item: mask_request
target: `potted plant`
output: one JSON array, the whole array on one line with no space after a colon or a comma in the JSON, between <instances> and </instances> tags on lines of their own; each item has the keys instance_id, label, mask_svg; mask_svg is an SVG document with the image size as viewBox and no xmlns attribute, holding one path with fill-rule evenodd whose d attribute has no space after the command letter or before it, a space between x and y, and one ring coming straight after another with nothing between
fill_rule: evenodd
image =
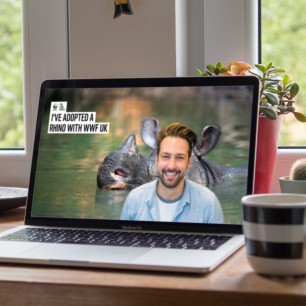
<instances>
[{"instance_id":1,"label":"potted plant","mask_svg":"<svg viewBox=\"0 0 306 306\"><path fill-rule=\"evenodd\" d=\"M281 191L283 193L297 193L306 194L306 159L298 159L292 164L289 175L287 176L280 177L279 180Z\"/></svg>"},{"instance_id":2,"label":"potted plant","mask_svg":"<svg viewBox=\"0 0 306 306\"><path fill-rule=\"evenodd\" d=\"M270 63L268 65L256 64L253 67L247 63L234 61L225 66L221 62L217 62L215 66L210 64L206 66L207 70L203 72L198 67L196 71L199 76L244 75L251 74L257 76L260 81L259 110L259 114L264 116L272 120L276 120L281 115L291 113L295 116L296 119L302 122L306 122L306 116L301 113L296 111L294 104L295 102L295 98L299 91L299 85L291 80L290 75L280 75L286 72L283 68L277 67Z\"/></svg>"},{"instance_id":3,"label":"potted plant","mask_svg":"<svg viewBox=\"0 0 306 306\"><path fill-rule=\"evenodd\" d=\"M259 115L256 160L255 181L254 193L269 193L271 182L274 169L274 165L277 152L278 139L281 121L281 116L291 113L299 122L306 122L306 116L295 109L295 98L299 91L299 85L291 80L290 76L286 74L283 68L277 67L270 63L267 65L257 64L253 67L245 62L232 61L228 65L224 66L220 61L213 65L206 65L206 71L201 71L198 67L196 71L199 76L240 75L255 75L260 80L259 105Z\"/></svg>"}]
</instances>

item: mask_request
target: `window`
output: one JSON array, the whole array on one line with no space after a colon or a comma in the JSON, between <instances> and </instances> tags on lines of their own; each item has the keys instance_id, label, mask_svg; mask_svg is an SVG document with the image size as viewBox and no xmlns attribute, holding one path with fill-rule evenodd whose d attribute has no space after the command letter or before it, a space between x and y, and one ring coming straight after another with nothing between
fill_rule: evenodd
<instances>
[{"instance_id":1,"label":"window","mask_svg":"<svg viewBox=\"0 0 306 306\"><path fill-rule=\"evenodd\" d=\"M21 27L22 0L2 0L0 6L0 119L0 149L17 148L24 148L24 131L23 110L22 57L22 32Z\"/></svg>"},{"instance_id":2,"label":"window","mask_svg":"<svg viewBox=\"0 0 306 306\"><path fill-rule=\"evenodd\" d=\"M27 187L29 181L32 152L39 96L39 88L44 79L68 78L68 59L67 17L67 0L4 0L0 2L0 20L6 17L12 22L12 17L11 13L3 13L4 4L16 3L20 3L20 22L22 18L23 62L20 55L20 65L23 63L23 72L19 69L17 73L19 81L23 81L24 97L20 107L25 109L24 118L24 128L22 125L22 130L24 134L24 145L18 145L19 148L25 148L18 150L12 150L15 146L11 146L4 150L0 146L0 186L18 186ZM15 106L10 104L8 112L3 115L4 117L11 112L16 112ZM8 52L7 57L13 56L12 52ZM0 81L0 88L3 88L2 78ZM0 117L0 125L1 125L3 117ZM11 48L17 48L13 44ZM3 40L1 36L1 45Z\"/></svg>"},{"instance_id":3,"label":"window","mask_svg":"<svg viewBox=\"0 0 306 306\"><path fill-rule=\"evenodd\" d=\"M24 73L20 69L17 74L21 82L23 73L24 99L20 96L20 101L24 100L25 116L24 129L24 144L9 144L9 148L25 148L25 150L0 150L0 185L10 186L27 186L30 172L31 154L34 136L39 90L41 82L46 79L67 78L71 69L69 58L69 40L74 38L69 36L69 4L83 3L82 0L1 0L0 5L0 21L5 17L12 19L12 15L2 12L4 5L11 3L22 3L23 17L23 43ZM226 63L234 59L238 59L252 63L258 62L257 45L258 20L257 9L259 0L171 0L182 16L178 19L181 28L176 27L177 35L176 48L173 52L177 62L176 75L184 75L196 76L195 67L203 68L208 63L214 63L220 60ZM122 23L128 27L130 23L137 22L135 16L142 17L142 9L147 1L163 10L162 0L156 1L145 0L135 2L133 7L134 15L121 17L113 22ZM102 7L100 18L113 18L113 3L108 1L101 1L97 0L93 3L101 3ZM281 172L276 177L284 174L288 170L283 170L283 165L288 169L295 156L287 158L293 151L297 154L296 149L287 154L283 155L277 168ZM115 67L110 63L108 67L103 67L99 77L114 77L122 68L119 64ZM301 97L306 93L306 86L302 85L300 76L291 75L301 86L299 105L306 99ZM306 124L294 122L297 129L289 133L293 135L301 131L302 126L306 128ZM95 28L87 35L99 35L100 31L107 32L108 28L101 28L98 32ZM130 52L129 43L134 43L127 40L122 43L125 52ZM285 67L291 72L299 70L280 62L276 63ZM294 9L306 0L297 0L290 9ZM263 5L277 2L274 0L261 0ZM84 15L88 23L94 23L90 15ZM17 110L10 105L17 100L13 99L10 103L9 113ZM275 17L266 18L263 6L263 19L269 22ZM145 16L160 22L152 13ZM263 47L263 61L267 61L265 48ZM4 85L0 76L0 96ZM291 40L282 45L283 47L292 46ZM300 60L301 64L305 52L301 51ZM283 126L283 134L290 130ZM278 0L278 10L283 5ZM306 10L300 9L296 10L301 14ZM297 17L298 21L302 22L305 18ZM305 36L305 27L300 34ZM146 53L140 53L140 56L146 57ZM1 113L0 124L2 124L3 115ZM297 38L296 43L304 40ZM1 53L3 40L1 35ZM287 52L291 54L293 47ZM302 157L299 151L297 157ZM275 46L273 53L278 50ZM156 65L153 60L152 67ZM285 37L283 32L280 37ZM0 141L4 138L1 134ZM136 65L136 69L142 69Z\"/></svg>"},{"instance_id":4,"label":"window","mask_svg":"<svg viewBox=\"0 0 306 306\"><path fill-rule=\"evenodd\" d=\"M296 100L296 108L302 113L306 114L306 75L304 71L304 62L306 51L305 39L306 35L306 24L305 20L306 4L306 0L297 0L293 2L289 0L261 0L261 45L262 63L267 64L270 62L285 69L287 74L296 82L300 85L300 90ZM296 120L293 115L284 115L282 121L281 133L279 143L282 146L306 146L306 123L301 123Z\"/></svg>"}]
</instances>

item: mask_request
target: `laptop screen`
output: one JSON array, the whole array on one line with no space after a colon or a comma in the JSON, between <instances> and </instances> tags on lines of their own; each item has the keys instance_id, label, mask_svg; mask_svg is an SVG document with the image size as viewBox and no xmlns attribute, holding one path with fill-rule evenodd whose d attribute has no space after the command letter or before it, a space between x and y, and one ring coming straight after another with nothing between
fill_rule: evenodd
<instances>
[{"instance_id":1,"label":"laptop screen","mask_svg":"<svg viewBox=\"0 0 306 306\"><path fill-rule=\"evenodd\" d=\"M74 224L113 227L153 226L162 228L172 224L180 226L215 224L242 224L241 197L252 192L257 113L258 81L255 77L231 77L192 78L81 80L60 80L46 81L42 84L28 200L27 219L38 223L42 220L64 224L66 219ZM175 151L172 156L171 144L160 145L158 152L158 136L163 128L173 125L188 127L197 137L197 142L187 157ZM162 186L171 193L173 186L167 186L166 180L175 186L183 181L183 194L176 198L168 198L156 191Z\"/></svg>"}]
</instances>

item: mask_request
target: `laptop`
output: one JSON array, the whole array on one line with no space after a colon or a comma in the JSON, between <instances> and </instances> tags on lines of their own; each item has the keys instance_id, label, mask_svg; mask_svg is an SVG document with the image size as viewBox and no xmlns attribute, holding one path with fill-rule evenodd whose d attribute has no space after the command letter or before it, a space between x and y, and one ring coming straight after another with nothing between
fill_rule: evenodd
<instances>
[{"instance_id":1,"label":"laptop","mask_svg":"<svg viewBox=\"0 0 306 306\"><path fill-rule=\"evenodd\" d=\"M254 161L257 125L259 81L254 76L232 77L179 77L157 78L47 80L42 83L41 88L30 180L24 225L0 234L0 262L11 263L106 268L135 269L203 273L211 271L243 245L241 197L253 192ZM159 176L156 167L156 138L159 130L174 122L179 122L190 127L197 135L198 141L192 152L192 163L186 174L186 180L209 190L218 200L222 218L212 218L213 210L207 213L206 219L198 217L197 212L184 219L147 219L137 214L136 200L129 205L135 213L135 219L127 218L123 212L127 195L146 184L158 184ZM204 197L195 197L200 211L206 210ZM190 199L187 209L194 209Z\"/></svg>"}]
</instances>

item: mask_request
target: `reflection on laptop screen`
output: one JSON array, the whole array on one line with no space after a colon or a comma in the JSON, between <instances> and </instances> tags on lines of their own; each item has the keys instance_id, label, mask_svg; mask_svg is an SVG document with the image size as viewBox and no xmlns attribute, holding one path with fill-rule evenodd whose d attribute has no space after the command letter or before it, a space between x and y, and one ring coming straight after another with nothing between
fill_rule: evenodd
<instances>
[{"instance_id":1,"label":"reflection on laptop screen","mask_svg":"<svg viewBox=\"0 0 306 306\"><path fill-rule=\"evenodd\" d=\"M45 105L42 119L35 177L35 186L32 198L32 217L84 219L159 221L241 224L242 214L240 201L242 196L249 192L248 182L250 139L253 86L182 86L94 88L57 88L47 89L44 95ZM168 200L161 196L153 196L162 177L166 180L177 181L181 175L184 179L185 156L166 151L166 156L157 156L157 133L164 127L176 122L188 126L197 136L197 143L193 150L186 174L186 179L190 182L189 194L183 199ZM161 160L173 158L178 163L183 162L182 166L167 166L164 173ZM126 204L127 195L134 193Z\"/></svg>"}]
</instances>

